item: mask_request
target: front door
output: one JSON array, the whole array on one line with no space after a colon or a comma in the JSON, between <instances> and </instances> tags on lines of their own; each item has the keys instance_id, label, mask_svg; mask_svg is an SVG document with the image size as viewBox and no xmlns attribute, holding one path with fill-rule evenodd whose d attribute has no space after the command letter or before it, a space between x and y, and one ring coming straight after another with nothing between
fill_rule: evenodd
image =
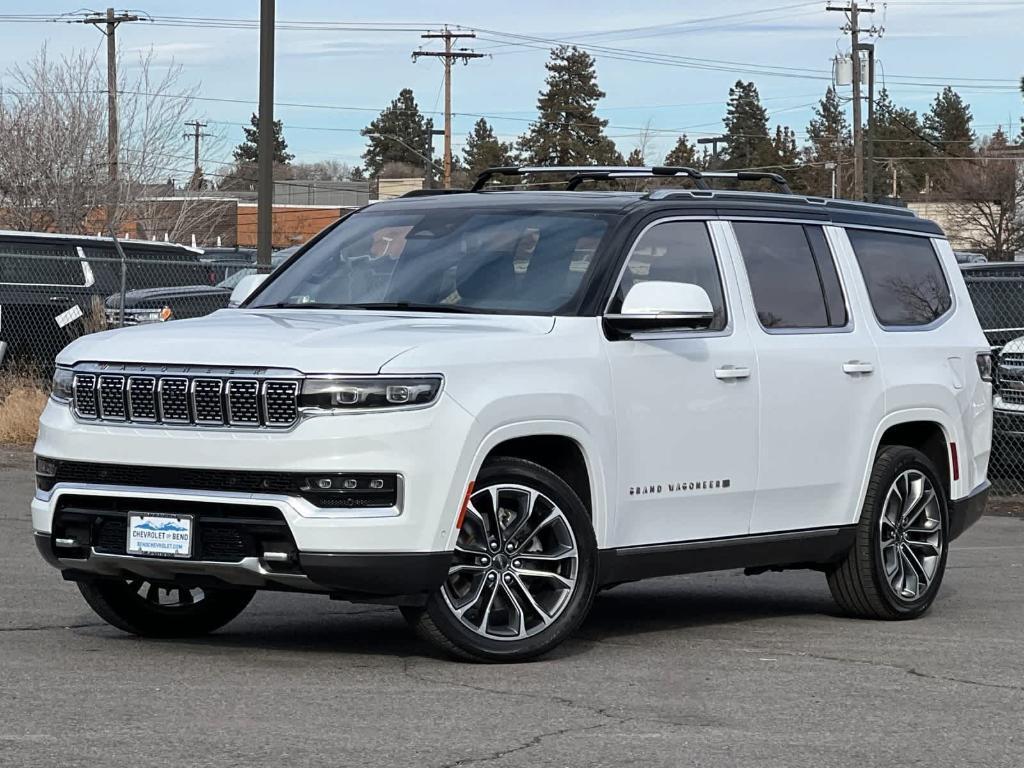
<instances>
[{"instance_id":1,"label":"front door","mask_svg":"<svg viewBox=\"0 0 1024 768\"><path fill-rule=\"evenodd\" d=\"M698 284L709 293L716 316L708 330L649 333L606 343L612 378L617 427L619 488L614 489L615 508L609 544L618 547L746 535L753 504L757 461L757 367L737 291L735 271L728 258L721 258L722 222L661 220L648 226L636 240L608 311L617 312L631 285L648 279Z\"/></svg>"}]
</instances>

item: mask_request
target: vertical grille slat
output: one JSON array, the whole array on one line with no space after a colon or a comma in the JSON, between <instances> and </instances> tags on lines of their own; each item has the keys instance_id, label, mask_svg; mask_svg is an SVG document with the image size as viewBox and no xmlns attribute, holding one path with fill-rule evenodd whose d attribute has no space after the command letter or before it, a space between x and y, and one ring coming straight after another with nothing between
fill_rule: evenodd
<instances>
[{"instance_id":1,"label":"vertical grille slat","mask_svg":"<svg viewBox=\"0 0 1024 768\"><path fill-rule=\"evenodd\" d=\"M98 410L96 394L96 376L92 374L76 374L73 378L74 406L77 414L83 418L94 419L98 418Z\"/></svg>"},{"instance_id":2,"label":"vertical grille slat","mask_svg":"<svg viewBox=\"0 0 1024 768\"><path fill-rule=\"evenodd\" d=\"M106 420L123 421L127 419L125 388L125 377L121 375L100 375L99 380L99 412L100 418Z\"/></svg>"},{"instance_id":3,"label":"vertical grille slat","mask_svg":"<svg viewBox=\"0 0 1024 768\"><path fill-rule=\"evenodd\" d=\"M297 420L298 414L297 406L298 392L298 383L293 381L267 381L264 385L263 403L267 425L284 426L289 426Z\"/></svg>"},{"instance_id":4,"label":"vertical grille slat","mask_svg":"<svg viewBox=\"0 0 1024 768\"><path fill-rule=\"evenodd\" d=\"M128 380L128 411L130 420L137 422L156 422L157 418L156 405L156 380L149 376L131 376Z\"/></svg>"},{"instance_id":5,"label":"vertical grille slat","mask_svg":"<svg viewBox=\"0 0 1024 768\"><path fill-rule=\"evenodd\" d=\"M261 370L240 371L232 369L220 375L215 369L204 369L201 373L184 366L168 367L122 365L94 367L90 365L84 370L76 370L73 375L73 404L75 415L82 419L123 423L162 424L173 426L226 427L287 429L299 421L300 378L272 378Z\"/></svg>"},{"instance_id":6,"label":"vertical grille slat","mask_svg":"<svg viewBox=\"0 0 1024 768\"><path fill-rule=\"evenodd\" d=\"M224 423L223 391L224 383L221 379L197 378L192 381L192 397L194 412L194 419L197 424L212 424L219 425Z\"/></svg>"}]
</instances>

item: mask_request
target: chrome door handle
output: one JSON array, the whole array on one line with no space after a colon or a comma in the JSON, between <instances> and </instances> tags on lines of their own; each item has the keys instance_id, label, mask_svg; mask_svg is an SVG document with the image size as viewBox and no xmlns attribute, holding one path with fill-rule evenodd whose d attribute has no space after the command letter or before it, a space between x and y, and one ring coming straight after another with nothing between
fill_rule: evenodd
<instances>
[{"instance_id":1,"label":"chrome door handle","mask_svg":"<svg viewBox=\"0 0 1024 768\"><path fill-rule=\"evenodd\" d=\"M869 374L873 372L874 368L873 363L854 360L843 363L843 369L844 373L852 375L863 374Z\"/></svg>"},{"instance_id":2,"label":"chrome door handle","mask_svg":"<svg viewBox=\"0 0 1024 768\"><path fill-rule=\"evenodd\" d=\"M732 380L749 378L751 374L750 368L730 365L715 369L715 377L720 380Z\"/></svg>"}]
</instances>

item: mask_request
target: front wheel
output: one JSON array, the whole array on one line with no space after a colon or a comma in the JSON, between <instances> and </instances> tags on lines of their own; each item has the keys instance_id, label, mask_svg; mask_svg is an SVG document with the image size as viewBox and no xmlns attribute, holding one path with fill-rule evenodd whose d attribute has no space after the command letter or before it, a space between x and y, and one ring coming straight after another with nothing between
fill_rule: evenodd
<instances>
[{"instance_id":1,"label":"front wheel","mask_svg":"<svg viewBox=\"0 0 1024 768\"><path fill-rule=\"evenodd\" d=\"M254 592L250 590L212 589L152 583L137 576L129 579L107 579L79 582L78 587L86 601L99 616L113 626L126 632L142 636L167 638L200 636L218 629L239 615L252 599Z\"/></svg>"},{"instance_id":2,"label":"front wheel","mask_svg":"<svg viewBox=\"0 0 1024 768\"><path fill-rule=\"evenodd\" d=\"M502 458L486 464L476 480L445 583L430 596L425 609L406 609L402 612L419 633L456 656L479 661L513 662L534 658L554 648L576 629L588 612L593 599L597 575L596 543L590 519L582 502L562 479L538 464L517 458Z\"/></svg>"},{"instance_id":3,"label":"front wheel","mask_svg":"<svg viewBox=\"0 0 1024 768\"><path fill-rule=\"evenodd\" d=\"M860 617L880 619L908 619L922 615L935 600L945 569L948 546L948 505L946 491L933 464L920 451L904 446L889 446L880 450L873 468L854 544L844 560L828 576L828 583L835 600L846 613Z\"/></svg>"}]
</instances>

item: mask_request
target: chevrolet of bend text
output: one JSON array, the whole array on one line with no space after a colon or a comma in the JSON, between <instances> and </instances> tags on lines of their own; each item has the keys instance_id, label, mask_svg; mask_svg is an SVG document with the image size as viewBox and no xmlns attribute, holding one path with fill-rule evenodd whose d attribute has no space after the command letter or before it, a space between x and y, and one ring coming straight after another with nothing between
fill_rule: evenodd
<instances>
[{"instance_id":1,"label":"chevrolet of bend text","mask_svg":"<svg viewBox=\"0 0 1024 768\"><path fill-rule=\"evenodd\" d=\"M781 176L735 173L731 179L777 185L775 193L710 190L709 175L683 168L503 168L483 173L472 191L410 196L365 207L329 227L260 284L242 306L199 318L86 335L62 350L38 437L32 521L39 550L112 626L144 636L187 636L210 632L237 617L258 589L317 593L337 599L394 604L420 633L460 657L496 661L526 660L552 649L580 626L600 589L643 578L709 570L803 568L821 571L844 612L872 619L917 618L936 600L952 542L983 513L992 426L991 357L948 240L937 226L903 209L792 195ZM559 191L510 190L522 176L549 172L568 183ZM650 192L607 191L607 179L661 177Z\"/></svg>"}]
</instances>

